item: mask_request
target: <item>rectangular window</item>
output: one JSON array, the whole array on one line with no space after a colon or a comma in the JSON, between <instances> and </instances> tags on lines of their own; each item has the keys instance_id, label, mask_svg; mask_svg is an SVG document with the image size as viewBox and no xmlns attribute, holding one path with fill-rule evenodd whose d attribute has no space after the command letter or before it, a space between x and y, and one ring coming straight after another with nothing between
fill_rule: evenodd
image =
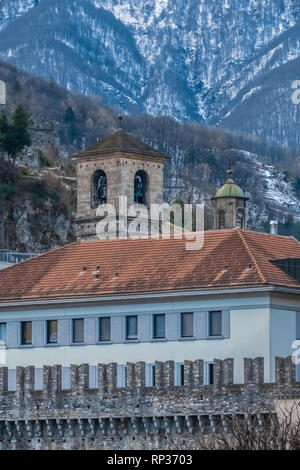
<instances>
[{"instance_id":1,"label":"rectangular window","mask_svg":"<svg viewBox=\"0 0 300 470\"><path fill-rule=\"evenodd\" d=\"M151 373L152 385L154 388L155 384L155 365L151 365Z\"/></svg>"},{"instance_id":2,"label":"rectangular window","mask_svg":"<svg viewBox=\"0 0 300 470\"><path fill-rule=\"evenodd\" d=\"M32 322L22 322L21 325L21 344L24 345L31 345L32 343Z\"/></svg>"},{"instance_id":3,"label":"rectangular window","mask_svg":"<svg viewBox=\"0 0 300 470\"><path fill-rule=\"evenodd\" d=\"M56 320L50 320L48 321L47 322L47 344L57 344L58 342L58 321Z\"/></svg>"},{"instance_id":4,"label":"rectangular window","mask_svg":"<svg viewBox=\"0 0 300 470\"><path fill-rule=\"evenodd\" d=\"M155 314L153 318L153 335L155 339L161 338L165 338L165 315L163 314Z\"/></svg>"},{"instance_id":5,"label":"rectangular window","mask_svg":"<svg viewBox=\"0 0 300 470\"><path fill-rule=\"evenodd\" d=\"M208 366L208 383L209 385L213 385L214 383L214 365L213 363L209 363Z\"/></svg>"},{"instance_id":6,"label":"rectangular window","mask_svg":"<svg viewBox=\"0 0 300 470\"><path fill-rule=\"evenodd\" d=\"M110 317L102 317L104 318L100 318L99 325L100 330L99 333L99 341L110 341L111 337L111 321Z\"/></svg>"},{"instance_id":7,"label":"rectangular window","mask_svg":"<svg viewBox=\"0 0 300 470\"><path fill-rule=\"evenodd\" d=\"M117 387L120 388L127 387L127 381L128 383L127 376L127 369L126 365L122 365L118 364L117 369Z\"/></svg>"},{"instance_id":8,"label":"rectangular window","mask_svg":"<svg viewBox=\"0 0 300 470\"><path fill-rule=\"evenodd\" d=\"M182 386L184 386L184 364L180 364L180 369L179 373L180 371L179 384Z\"/></svg>"},{"instance_id":9,"label":"rectangular window","mask_svg":"<svg viewBox=\"0 0 300 470\"><path fill-rule=\"evenodd\" d=\"M145 380L146 387L154 387L155 385L155 364L146 364L145 376L146 382Z\"/></svg>"},{"instance_id":10,"label":"rectangular window","mask_svg":"<svg viewBox=\"0 0 300 470\"><path fill-rule=\"evenodd\" d=\"M296 340L300 340L300 312L296 312Z\"/></svg>"},{"instance_id":11,"label":"rectangular window","mask_svg":"<svg viewBox=\"0 0 300 470\"><path fill-rule=\"evenodd\" d=\"M137 339L138 335L138 317L136 316L127 316L126 319L126 339L129 340Z\"/></svg>"},{"instance_id":12,"label":"rectangular window","mask_svg":"<svg viewBox=\"0 0 300 470\"><path fill-rule=\"evenodd\" d=\"M0 346L6 344L6 323L0 323Z\"/></svg>"},{"instance_id":13,"label":"rectangular window","mask_svg":"<svg viewBox=\"0 0 300 470\"><path fill-rule=\"evenodd\" d=\"M181 316L181 337L193 337L193 313L182 313Z\"/></svg>"},{"instance_id":14,"label":"rectangular window","mask_svg":"<svg viewBox=\"0 0 300 470\"><path fill-rule=\"evenodd\" d=\"M209 336L222 336L222 312L220 311L213 311L209 312Z\"/></svg>"},{"instance_id":15,"label":"rectangular window","mask_svg":"<svg viewBox=\"0 0 300 470\"><path fill-rule=\"evenodd\" d=\"M84 342L84 319L73 319L73 343L79 343Z\"/></svg>"}]
</instances>

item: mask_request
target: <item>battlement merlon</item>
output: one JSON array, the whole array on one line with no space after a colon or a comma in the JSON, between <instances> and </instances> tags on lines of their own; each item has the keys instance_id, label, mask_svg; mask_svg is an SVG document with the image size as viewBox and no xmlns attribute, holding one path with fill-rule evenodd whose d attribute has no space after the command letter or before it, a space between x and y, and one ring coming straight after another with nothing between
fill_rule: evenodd
<instances>
[{"instance_id":1,"label":"battlement merlon","mask_svg":"<svg viewBox=\"0 0 300 470\"><path fill-rule=\"evenodd\" d=\"M184 375L181 386L175 385L175 365L174 361L161 362L155 361L155 387L146 387L146 362L126 363L126 389L134 391L151 389L160 390L168 390L180 387L187 389L196 389L200 387L205 387L204 372L204 360L189 361L184 361ZM100 394L108 394L122 388L117 386L118 366L116 362L107 364L98 364L97 369L97 389ZM215 359L213 371L213 387L215 391L228 387L234 386L234 361L231 357L223 360ZM48 397L54 397L62 391L68 392L68 389L62 390L62 365L43 366L43 396ZM16 394L21 398L39 392L36 390L35 369L34 365L26 367L16 367ZM88 364L70 366L71 394L80 396L93 389L89 387L90 379L90 368ZM240 385L258 384L264 384L264 358L244 358L244 384ZM291 357L285 358L275 357L275 384L292 384L296 382L296 369ZM8 368L3 366L0 370L0 395L2 396L8 393L12 394L12 391L8 392Z\"/></svg>"}]
</instances>

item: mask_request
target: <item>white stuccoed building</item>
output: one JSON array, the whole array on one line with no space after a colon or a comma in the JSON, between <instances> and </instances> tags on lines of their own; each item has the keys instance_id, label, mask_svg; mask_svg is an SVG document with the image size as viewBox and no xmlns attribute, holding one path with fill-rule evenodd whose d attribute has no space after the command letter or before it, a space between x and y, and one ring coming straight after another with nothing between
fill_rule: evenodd
<instances>
[{"instance_id":1,"label":"white stuccoed building","mask_svg":"<svg viewBox=\"0 0 300 470\"><path fill-rule=\"evenodd\" d=\"M153 368L156 361L175 360L175 385L183 383L183 361L203 359L205 363L205 383L213 382L213 359L234 358L234 383L244 383L244 358L264 357L266 382L275 381L275 356L285 357L293 355L293 341L300 338L300 245L294 238L248 231L245 227L246 198L231 177L214 199L216 214L215 221L217 230L206 232L202 250L186 251L186 239L89 240L79 241L0 271L0 338L5 348L5 360L12 373L17 366L36 365L37 382L41 381L42 365L63 364L66 384L69 380L68 369L71 364L88 363L95 372L97 363L118 362L118 382L121 387L126 381L126 362L146 361L146 384L153 385ZM99 160L97 164L97 147L93 147L92 158L86 165L94 164L97 174L108 187L100 193L93 191L96 175L90 174L90 193L95 198L109 194L111 184L120 184L120 193L124 187L122 180L114 179L113 165L124 165L126 178L135 178L134 166L130 160L135 148L115 148L114 138L100 148ZM84 220L82 209L95 201L78 201L83 229L88 232L95 220L91 209ZM143 172L150 174L157 162L151 168L151 154L147 153ZM142 188L139 197L151 197L151 186ZM113 177L107 178L104 170L99 170L103 161ZM135 152L133 161L143 164L143 157ZM80 158L81 175L85 167L84 156ZM162 194L162 187L158 187L156 178L155 194ZM151 181L151 175L145 174L144 182ZM136 152L143 148L136 146Z\"/></svg>"}]
</instances>

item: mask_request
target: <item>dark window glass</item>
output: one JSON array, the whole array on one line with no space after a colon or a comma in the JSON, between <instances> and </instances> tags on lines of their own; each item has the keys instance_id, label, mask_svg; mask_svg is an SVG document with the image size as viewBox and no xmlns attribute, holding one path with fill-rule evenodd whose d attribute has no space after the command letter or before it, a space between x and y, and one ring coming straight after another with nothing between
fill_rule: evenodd
<instances>
[{"instance_id":1,"label":"dark window glass","mask_svg":"<svg viewBox=\"0 0 300 470\"><path fill-rule=\"evenodd\" d=\"M218 215L219 217L219 229L225 229L225 212L222 210L220 210Z\"/></svg>"},{"instance_id":2,"label":"dark window glass","mask_svg":"<svg viewBox=\"0 0 300 470\"><path fill-rule=\"evenodd\" d=\"M6 343L6 323L0 323L0 345L5 345Z\"/></svg>"},{"instance_id":3,"label":"dark window glass","mask_svg":"<svg viewBox=\"0 0 300 470\"><path fill-rule=\"evenodd\" d=\"M155 386L155 365L152 365L151 369L152 375L152 386Z\"/></svg>"},{"instance_id":4,"label":"dark window glass","mask_svg":"<svg viewBox=\"0 0 300 470\"><path fill-rule=\"evenodd\" d=\"M181 336L184 337L193 337L193 313L182 313L181 316Z\"/></svg>"},{"instance_id":5,"label":"dark window glass","mask_svg":"<svg viewBox=\"0 0 300 470\"><path fill-rule=\"evenodd\" d=\"M214 383L214 364L209 364L208 375L209 375L208 380L208 384L213 385Z\"/></svg>"},{"instance_id":6,"label":"dark window glass","mask_svg":"<svg viewBox=\"0 0 300 470\"><path fill-rule=\"evenodd\" d=\"M58 342L58 321L56 320L51 320L47 321L47 343L50 344L57 344Z\"/></svg>"},{"instance_id":7,"label":"dark window glass","mask_svg":"<svg viewBox=\"0 0 300 470\"><path fill-rule=\"evenodd\" d=\"M300 340L300 312L297 312L296 317L296 339L299 340Z\"/></svg>"},{"instance_id":8,"label":"dark window glass","mask_svg":"<svg viewBox=\"0 0 300 470\"><path fill-rule=\"evenodd\" d=\"M111 337L111 321L110 317L102 317L104 318L100 318L100 331L99 340L102 341L110 341Z\"/></svg>"},{"instance_id":9,"label":"dark window glass","mask_svg":"<svg viewBox=\"0 0 300 470\"><path fill-rule=\"evenodd\" d=\"M127 366L124 366L124 387L128 387L128 377L127 370Z\"/></svg>"},{"instance_id":10,"label":"dark window glass","mask_svg":"<svg viewBox=\"0 0 300 470\"><path fill-rule=\"evenodd\" d=\"M22 345L28 345L32 344L32 322L22 322L21 325L21 341Z\"/></svg>"},{"instance_id":11,"label":"dark window glass","mask_svg":"<svg viewBox=\"0 0 300 470\"><path fill-rule=\"evenodd\" d=\"M163 314L156 314L158 315L154 315L154 320L153 318L154 324L153 334L154 332L154 338L165 338L165 315Z\"/></svg>"},{"instance_id":12,"label":"dark window glass","mask_svg":"<svg viewBox=\"0 0 300 470\"><path fill-rule=\"evenodd\" d=\"M180 385L183 386L184 384L184 364L181 364L180 367Z\"/></svg>"},{"instance_id":13,"label":"dark window glass","mask_svg":"<svg viewBox=\"0 0 300 470\"><path fill-rule=\"evenodd\" d=\"M222 334L222 312L220 311L213 311L209 313L209 336L221 336Z\"/></svg>"},{"instance_id":14,"label":"dark window glass","mask_svg":"<svg viewBox=\"0 0 300 470\"><path fill-rule=\"evenodd\" d=\"M137 316L127 316L126 319L126 339L137 339L138 333L138 320Z\"/></svg>"},{"instance_id":15,"label":"dark window glass","mask_svg":"<svg viewBox=\"0 0 300 470\"><path fill-rule=\"evenodd\" d=\"M73 342L75 343L84 342L84 319L74 319L73 322Z\"/></svg>"}]
</instances>

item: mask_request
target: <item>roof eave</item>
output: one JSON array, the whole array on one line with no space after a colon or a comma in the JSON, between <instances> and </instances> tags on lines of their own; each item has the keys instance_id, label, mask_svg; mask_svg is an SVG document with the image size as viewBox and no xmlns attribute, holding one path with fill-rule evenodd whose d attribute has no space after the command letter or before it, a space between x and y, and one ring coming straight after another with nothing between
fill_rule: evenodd
<instances>
[{"instance_id":1,"label":"roof eave","mask_svg":"<svg viewBox=\"0 0 300 470\"><path fill-rule=\"evenodd\" d=\"M155 161L163 163L169 160L169 157L161 154L150 154L130 151L118 150L108 150L110 151L100 153L96 151L92 153L88 154L88 153L84 154L84 153L76 155L70 158L74 161L78 161L79 162L93 160L96 158L105 160L111 158L112 156L116 158L117 157L135 158L139 158L143 160L147 160L151 159L151 161Z\"/></svg>"},{"instance_id":2,"label":"roof eave","mask_svg":"<svg viewBox=\"0 0 300 470\"><path fill-rule=\"evenodd\" d=\"M0 301L0 309L10 307L43 306L48 306L60 304L105 302L114 301L118 302L131 300L156 299L163 299L181 297L221 295L263 292L277 292L300 295L300 287L275 286L269 285L262 285L258 286L238 287L226 288L227 287L217 289L211 288L183 291L155 292L146 292L138 294L126 294L94 296L62 297L42 299L44 298L35 299Z\"/></svg>"}]
</instances>

